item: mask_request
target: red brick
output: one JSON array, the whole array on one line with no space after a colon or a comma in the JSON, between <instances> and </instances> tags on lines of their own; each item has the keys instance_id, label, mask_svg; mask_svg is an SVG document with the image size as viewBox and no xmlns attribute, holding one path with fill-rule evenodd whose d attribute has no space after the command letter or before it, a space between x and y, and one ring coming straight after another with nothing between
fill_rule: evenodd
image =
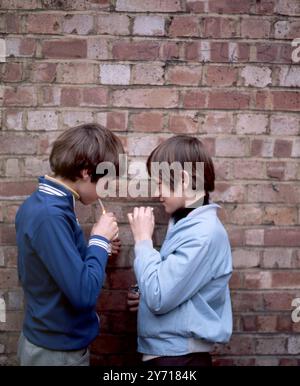
<instances>
[{"instance_id":1,"label":"red brick","mask_svg":"<svg viewBox=\"0 0 300 386\"><path fill-rule=\"evenodd\" d=\"M216 189L214 193L214 197L215 197L217 201L226 202L241 202L241 203L245 202L246 192L246 190L244 186L232 185L229 184L224 182L218 182L216 185Z\"/></svg>"},{"instance_id":2,"label":"red brick","mask_svg":"<svg viewBox=\"0 0 300 386\"><path fill-rule=\"evenodd\" d=\"M287 339L282 337L263 337L265 338L260 337L260 338L256 340L256 349L255 349L258 354L265 354L269 355L282 354L286 353L286 351Z\"/></svg>"},{"instance_id":3,"label":"red brick","mask_svg":"<svg viewBox=\"0 0 300 386\"><path fill-rule=\"evenodd\" d=\"M212 12L224 14L230 14L249 13L252 4L251 0L236 1L232 1L228 2L227 0L215 0L209 2L209 11Z\"/></svg>"},{"instance_id":4,"label":"red brick","mask_svg":"<svg viewBox=\"0 0 300 386\"><path fill-rule=\"evenodd\" d=\"M276 62L279 55L280 46L278 44L272 43L256 43L255 48L256 46L256 58L258 62L264 62L271 63Z\"/></svg>"},{"instance_id":5,"label":"red brick","mask_svg":"<svg viewBox=\"0 0 300 386\"><path fill-rule=\"evenodd\" d=\"M267 176L271 178L279 179L280 180L284 179L285 175L285 166L286 166L284 162L270 162L266 164L267 168Z\"/></svg>"},{"instance_id":6,"label":"red brick","mask_svg":"<svg viewBox=\"0 0 300 386\"><path fill-rule=\"evenodd\" d=\"M205 3L203 1L187 0L187 5L186 3L187 10L188 12L197 13L204 13L205 9Z\"/></svg>"},{"instance_id":7,"label":"red brick","mask_svg":"<svg viewBox=\"0 0 300 386\"><path fill-rule=\"evenodd\" d=\"M248 18L243 18L241 24L241 37L243 38L260 39L266 39L270 37L271 24L269 20L265 20L262 18L250 17L246 17Z\"/></svg>"},{"instance_id":8,"label":"red brick","mask_svg":"<svg viewBox=\"0 0 300 386\"><path fill-rule=\"evenodd\" d=\"M282 207L268 207L265 209L264 220L263 218L263 223L270 225L296 225L297 223L297 212L296 208Z\"/></svg>"},{"instance_id":9,"label":"red brick","mask_svg":"<svg viewBox=\"0 0 300 386\"><path fill-rule=\"evenodd\" d=\"M237 179L265 179L266 177L264 162L251 159L253 160L241 160L233 165L233 169L234 177Z\"/></svg>"},{"instance_id":10,"label":"red brick","mask_svg":"<svg viewBox=\"0 0 300 386\"><path fill-rule=\"evenodd\" d=\"M201 108L205 108L206 106L207 94L203 91L189 91L183 94L183 107L189 109Z\"/></svg>"},{"instance_id":11,"label":"red brick","mask_svg":"<svg viewBox=\"0 0 300 386\"><path fill-rule=\"evenodd\" d=\"M248 94L234 91L211 91L209 94L208 104L208 108L215 109L248 109L250 101L250 97Z\"/></svg>"},{"instance_id":12,"label":"red brick","mask_svg":"<svg viewBox=\"0 0 300 386\"><path fill-rule=\"evenodd\" d=\"M180 46L179 42L162 42L160 49L160 59L162 60L166 60L179 59L180 55Z\"/></svg>"},{"instance_id":13,"label":"red brick","mask_svg":"<svg viewBox=\"0 0 300 386\"><path fill-rule=\"evenodd\" d=\"M300 109L300 92L296 91L274 91L272 95L273 99L274 109L279 110L295 111L299 111Z\"/></svg>"},{"instance_id":14,"label":"red brick","mask_svg":"<svg viewBox=\"0 0 300 386\"><path fill-rule=\"evenodd\" d=\"M34 63L32 67L31 78L33 82L48 82L50 83L54 81L56 77L56 72L57 64L55 63Z\"/></svg>"},{"instance_id":15,"label":"red brick","mask_svg":"<svg viewBox=\"0 0 300 386\"><path fill-rule=\"evenodd\" d=\"M80 89L70 88L63 88L61 91L61 105L67 107L75 106L79 106L81 101L81 91Z\"/></svg>"},{"instance_id":16,"label":"red brick","mask_svg":"<svg viewBox=\"0 0 300 386\"><path fill-rule=\"evenodd\" d=\"M36 49L36 40L31 38L19 38L11 37L13 38L8 37L6 40L6 55L9 57L31 57L35 55Z\"/></svg>"},{"instance_id":17,"label":"red brick","mask_svg":"<svg viewBox=\"0 0 300 386\"><path fill-rule=\"evenodd\" d=\"M20 87L12 88L5 88L4 93L4 106L35 106L37 102L36 94L35 89L31 86L18 86Z\"/></svg>"},{"instance_id":18,"label":"red brick","mask_svg":"<svg viewBox=\"0 0 300 386\"><path fill-rule=\"evenodd\" d=\"M211 47L211 60L214 62L219 62L224 63L229 62L229 46L228 42L212 42L210 43Z\"/></svg>"},{"instance_id":19,"label":"red brick","mask_svg":"<svg viewBox=\"0 0 300 386\"><path fill-rule=\"evenodd\" d=\"M205 81L205 85L210 86L235 86L238 78L238 69L236 68L231 67L227 66L208 66L206 70Z\"/></svg>"},{"instance_id":20,"label":"red brick","mask_svg":"<svg viewBox=\"0 0 300 386\"><path fill-rule=\"evenodd\" d=\"M280 293L273 292L263 293L264 309L267 311L291 311L291 304L293 299L298 297L297 295L297 291L291 292L282 290Z\"/></svg>"},{"instance_id":21,"label":"red brick","mask_svg":"<svg viewBox=\"0 0 300 386\"><path fill-rule=\"evenodd\" d=\"M167 71L166 76L165 75L168 84L188 85L195 86L199 85L201 83L202 71L202 66L171 66L173 67L168 67Z\"/></svg>"},{"instance_id":22,"label":"red brick","mask_svg":"<svg viewBox=\"0 0 300 386\"><path fill-rule=\"evenodd\" d=\"M3 75L1 77L3 82L19 82L22 80L23 74L23 70L22 63L14 63L10 62L5 65L5 66Z\"/></svg>"},{"instance_id":23,"label":"red brick","mask_svg":"<svg viewBox=\"0 0 300 386\"><path fill-rule=\"evenodd\" d=\"M61 33L61 16L54 14L44 13L46 14L30 14L27 18L26 24L28 33L45 34L57 34Z\"/></svg>"},{"instance_id":24,"label":"red brick","mask_svg":"<svg viewBox=\"0 0 300 386\"><path fill-rule=\"evenodd\" d=\"M70 39L68 40L47 40L43 41L42 46L42 53L43 57L47 58L58 59L66 59L87 58L87 44L86 40L78 39Z\"/></svg>"},{"instance_id":25,"label":"red brick","mask_svg":"<svg viewBox=\"0 0 300 386\"><path fill-rule=\"evenodd\" d=\"M19 15L11 13L7 13L5 18L6 24L6 31L2 31L4 32L11 33L20 33L22 28L21 18Z\"/></svg>"},{"instance_id":26,"label":"red brick","mask_svg":"<svg viewBox=\"0 0 300 386\"><path fill-rule=\"evenodd\" d=\"M108 96L107 89L100 87L93 87L89 88L83 88L82 91L82 105L87 106L107 106L108 98Z\"/></svg>"},{"instance_id":27,"label":"red brick","mask_svg":"<svg viewBox=\"0 0 300 386\"><path fill-rule=\"evenodd\" d=\"M178 36L190 37L188 36L194 37L199 36L199 21L197 17L193 16L175 16L171 22L169 29L169 35L172 37L180 37Z\"/></svg>"},{"instance_id":28,"label":"red brick","mask_svg":"<svg viewBox=\"0 0 300 386\"><path fill-rule=\"evenodd\" d=\"M274 246L299 247L300 245L300 230L295 228L291 228L289 229L283 228L285 229L266 229L265 232L265 245L268 246ZM299 280L298 283L299 285Z\"/></svg>"},{"instance_id":29,"label":"red brick","mask_svg":"<svg viewBox=\"0 0 300 386\"><path fill-rule=\"evenodd\" d=\"M185 48L185 59L188 60L195 60L199 61L206 62L211 60L211 43L207 41L201 41L203 42L198 42L186 43Z\"/></svg>"},{"instance_id":30,"label":"red brick","mask_svg":"<svg viewBox=\"0 0 300 386\"><path fill-rule=\"evenodd\" d=\"M293 186L292 184L282 184L273 182L266 184L256 184L248 186L248 201L251 202L281 203L293 204L297 203L300 199L298 196L299 192L298 191L297 186Z\"/></svg>"},{"instance_id":31,"label":"red brick","mask_svg":"<svg viewBox=\"0 0 300 386\"><path fill-rule=\"evenodd\" d=\"M275 6L276 0L260 0L260 1L256 3L256 10L255 10L257 14L266 15L273 15Z\"/></svg>"},{"instance_id":32,"label":"red brick","mask_svg":"<svg viewBox=\"0 0 300 386\"><path fill-rule=\"evenodd\" d=\"M131 125L131 129L134 131L158 132L163 130L164 117L162 113L156 112L141 112L143 113L132 114L130 117Z\"/></svg>"},{"instance_id":33,"label":"red brick","mask_svg":"<svg viewBox=\"0 0 300 386\"><path fill-rule=\"evenodd\" d=\"M124 41L120 40L113 44L112 51L113 58L119 60L156 60L159 55L159 42L145 41L132 42Z\"/></svg>"},{"instance_id":34,"label":"red brick","mask_svg":"<svg viewBox=\"0 0 300 386\"><path fill-rule=\"evenodd\" d=\"M113 91L112 94L112 102L114 106L122 107L149 108L169 108L178 106L178 95L175 90L162 88L148 89L128 89Z\"/></svg>"},{"instance_id":35,"label":"red brick","mask_svg":"<svg viewBox=\"0 0 300 386\"><path fill-rule=\"evenodd\" d=\"M275 142L274 149L274 156L277 157L282 157L286 158L291 156L292 146L292 141L284 140L277 139Z\"/></svg>"},{"instance_id":36,"label":"red brick","mask_svg":"<svg viewBox=\"0 0 300 386\"><path fill-rule=\"evenodd\" d=\"M1 137L0 154L9 154L7 155L16 154L34 154L36 150L36 139L32 137L27 134L26 136L17 135L14 133L2 133Z\"/></svg>"},{"instance_id":37,"label":"red brick","mask_svg":"<svg viewBox=\"0 0 300 386\"><path fill-rule=\"evenodd\" d=\"M204 31L201 37L208 38L221 38L223 39L237 36L238 20L239 19L226 17L227 18L217 17L206 17L204 20Z\"/></svg>"},{"instance_id":38,"label":"red brick","mask_svg":"<svg viewBox=\"0 0 300 386\"><path fill-rule=\"evenodd\" d=\"M110 130L114 130L123 131L127 129L128 114L127 112L119 111L112 111L107 113L107 128Z\"/></svg>"},{"instance_id":39,"label":"red brick","mask_svg":"<svg viewBox=\"0 0 300 386\"><path fill-rule=\"evenodd\" d=\"M196 113L186 113L181 115L175 114L171 114L169 117L169 130L175 133L186 133L186 134L199 132L199 118Z\"/></svg>"},{"instance_id":40,"label":"red brick","mask_svg":"<svg viewBox=\"0 0 300 386\"><path fill-rule=\"evenodd\" d=\"M263 309L263 304L262 293L256 292L252 291L254 292L238 292L233 294L232 297L233 305L233 309L237 312L241 312L262 311Z\"/></svg>"},{"instance_id":41,"label":"red brick","mask_svg":"<svg viewBox=\"0 0 300 386\"><path fill-rule=\"evenodd\" d=\"M127 291L113 290L114 291L107 290L103 290L101 293L100 299L99 303L97 307L99 307L99 311L125 311L127 308Z\"/></svg>"}]
</instances>

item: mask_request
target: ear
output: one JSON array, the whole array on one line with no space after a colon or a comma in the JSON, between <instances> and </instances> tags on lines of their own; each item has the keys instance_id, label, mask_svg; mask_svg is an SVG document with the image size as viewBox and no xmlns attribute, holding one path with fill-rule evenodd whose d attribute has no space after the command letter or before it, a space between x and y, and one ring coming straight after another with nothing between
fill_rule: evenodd
<instances>
[{"instance_id":1,"label":"ear","mask_svg":"<svg viewBox=\"0 0 300 386\"><path fill-rule=\"evenodd\" d=\"M82 179L85 181L87 181L91 178L88 170L87 169L83 169L81 172Z\"/></svg>"},{"instance_id":2,"label":"ear","mask_svg":"<svg viewBox=\"0 0 300 386\"><path fill-rule=\"evenodd\" d=\"M182 177L183 189L186 190L188 189L190 182L190 177L189 173L185 170L183 170L182 173Z\"/></svg>"}]
</instances>

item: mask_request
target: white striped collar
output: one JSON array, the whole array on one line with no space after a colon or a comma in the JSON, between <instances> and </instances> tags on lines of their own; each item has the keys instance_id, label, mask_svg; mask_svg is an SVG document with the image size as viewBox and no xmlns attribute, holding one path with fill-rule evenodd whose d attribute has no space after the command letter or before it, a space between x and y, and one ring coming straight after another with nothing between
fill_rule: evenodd
<instances>
[{"instance_id":1,"label":"white striped collar","mask_svg":"<svg viewBox=\"0 0 300 386\"><path fill-rule=\"evenodd\" d=\"M58 189L49 184L40 182L39 185L39 191L43 192L50 195L58 196L63 197L63 196L67 196L67 194L61 190Z\"/></svg>"}]
</instances>

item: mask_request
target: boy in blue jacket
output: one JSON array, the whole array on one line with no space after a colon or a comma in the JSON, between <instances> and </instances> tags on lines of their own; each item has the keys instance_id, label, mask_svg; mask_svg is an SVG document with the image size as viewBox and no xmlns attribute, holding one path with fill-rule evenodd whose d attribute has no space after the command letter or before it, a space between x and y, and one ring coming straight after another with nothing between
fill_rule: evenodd
<instances>
[{"instance_id":1,"label":"boy in blue jacket","mask_svg":"<svg viewBox=\"0 0 300 386\"><path fill-rule=\"evenodd\" d=\"M104 280L109 248L114 252L118 252L120 244L116 238L118 231L116 219L112 213L103 214L93 228L87 245L74 211L76 199L87 205L97 201L96 184L101 176L96 173L97 165L103 161L111 161L118 167L118 155L124 151L120 140L108 130L98 125L87 124L65 131L54 143L50 157L50 165L54 176L40 177L38 188L20 207L16 216L16 227L18 251L18 269L25 296L25 317L19 343L18 354L21 365L78 365L85 366L89 365L89 345L99 333L99 318L94 309Z\"/></svg>"},{"instance_id":2,"label":"boy in blue jacket","mask_svg":"<svg viewBox=\"0 0 300 386\"><path fill-rule=\"evenodd\" d=\"M166 182L163 177L158 179L159 183L160 198L165 210L171 217L166 236L160 251L153 248L152 237L154 226L154 218L151 208L136 208L128 216L135 242L135 255L134 268L140 292L140 298L138 308L138 351L142 353L144 364L155 366L211 366L211 351L215 342L228 342L232 332L232 313L228 282L231 276L232 268L231 250L227 234L217 215L218 205L209 202L209 192L214 190L215 173L212 160L198 138L180 135L171 138L159 145L150 155L147 162L148 171L151 176L153 162L170 164L177 162L182 166L181 195L173 194L179 189L171 175L171 195L166 194ZM189 187L194 186L196 162L204 164L204 176L203 197L194 201ZM128 294L128 303L132 310L137 307L138 295ZM190 162L193 166L191 175L184 170L184 162Z\"/></svg>"}]
</instances>

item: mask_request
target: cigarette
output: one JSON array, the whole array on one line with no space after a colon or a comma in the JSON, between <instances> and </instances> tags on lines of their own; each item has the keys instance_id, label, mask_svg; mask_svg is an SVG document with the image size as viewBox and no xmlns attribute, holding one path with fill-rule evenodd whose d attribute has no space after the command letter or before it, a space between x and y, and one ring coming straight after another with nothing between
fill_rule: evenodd
<instances>
[{"instance_id":1,"label":"cigarette","mask_svg":"<svg viewBox=\"0 0 300 386\"><path fill-rule=\"evenodd\" d=\"M102 214L105 214L106 212L106 211L101 199L98 197L98 201L100 205L102 210Z\"/></svg>"}]
</instances>

